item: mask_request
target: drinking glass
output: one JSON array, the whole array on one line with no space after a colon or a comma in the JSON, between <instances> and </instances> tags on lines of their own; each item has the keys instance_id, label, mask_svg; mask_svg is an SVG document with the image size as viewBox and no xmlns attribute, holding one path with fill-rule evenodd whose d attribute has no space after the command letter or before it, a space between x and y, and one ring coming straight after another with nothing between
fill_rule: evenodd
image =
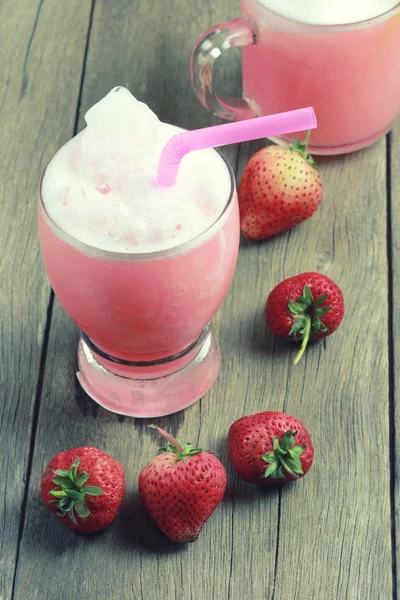
<instances>
[{"instance_id":1,"label":"drinking glass","mask_svg":"<svg viewBox=\"0 0 400 600\"><path fill-rule=\"evenodd\" d=\"M239 215L234 176L228 161L223 157L231 182L229 197L219 217L208 229L187 242L168 250L131 254L106 251L86 244L73 237L53 222L46 210L46 202L40 185L39 210L39 233L42 256L50 282L61 305L81 331L78 349L78 380L89 396L111 412L138 417L153 417L172 413L187 407L203 396L213 384L220 366L220 352L211 321L226 295L233 276L239 247Z\"/></svg>"}]
</instances>

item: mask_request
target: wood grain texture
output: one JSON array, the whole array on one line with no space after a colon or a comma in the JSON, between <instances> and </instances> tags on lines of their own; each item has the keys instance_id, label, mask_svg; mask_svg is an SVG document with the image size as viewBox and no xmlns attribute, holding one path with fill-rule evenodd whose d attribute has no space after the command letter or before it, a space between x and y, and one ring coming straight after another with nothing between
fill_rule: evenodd
<instances>
[{"instance_id":1,"label":"wood grain texture","mask_svg":"<svg viewBox=\"0 0 400 600\"><path fill-rule=\"evenodd\" d=\"M393 466L393 513L396 542L395 550L397 589L400 585L400 540L399 536L400 528L400 467L398 458L400 446L400 381L399 376L400 354L400 305L398 292L400 283L400 121L390 135L388 147L391 161L390 166L390 217L391 233L390 244L392 279L391 301L392 317L392 342L394 354L392 384L393 388L391 416L393 420L392 458Z\"/></svg>"},{"instance_id":2,"label":"wood grain texture","mask_svg":"<svg viewBox=\"0 0 400 600\"><path fill-rule=\"evenodd\" d=\"M90 3L80 0L65 2L58 0L39 1L3 0L0 4L0 117L1 121L0 166L1 171L0 184L1 209L0 228L0 333L1 337L0 356L0 522L0 599L8 600L11 596L28 462L34 405L50 290L40 260L36 230L36 209L38 182L46 162L59 146L69 138L73 132Z\"/></svg>"},{"instance_id":3,"label":"wood grain texture","mask_svg":"<svg viewBox=\"0 0 400 600\"><path fill-rule=\"evenodd\" d=\"M392 594L389 439L388 408L388 330L386 230L386 146L384 139L370 149L345 157L320 161L325 193L322 207L312 219L271 245L270 259L273 265L273 285L283 277L308 270L324 272L340 285L345 295L346 316L339 330L330 338L310 348L304 361L295 368L290 364L294 354L279 357L284 345L276 344L268 389L278 380L283 410L300 418L310 430L316 449L315 465L309 475L292 489L283 490L281 496L278 551L274 600L298 599L343 598L390 599ZM284 371L278 377L276 369Z\"/></svg>"},{"instance_id":4,"label":"wood grain texture","mask_svg":"<svg viewBox=\"0 0 400 600\"><path fill-rule=\"evenodd\" d=\"M173 600L238 600L357 599L390 600L392 592L388 402L386 211L385 175L386 169L385 140L370 149L347 157L320 161L326 191L323 205L313 218L292 231L262 244L242 243L235 277L226 301L215 320L224 358L218 381L203 400L180 414L156 420L159 426L217 452L227 468L229 481L226 496L194 545L179 546L166 540L149 520L137 496L137 477L141 467L153 457L159 442L146 427L148 422L119 417L102 410L74 385L75 351L79 333L56 302L52 322L15 598L48 600L84 597L90 600L167 598ZM188 57L196 37L209 26L237 15L239 2L226 0L212 2L165 0L162 5L141 0L96 1L80 114L81 128L85 110L117 84L127 85L138 98L147 101L162 119L191 129L216 122L193 98L188 79ZM62 527L39 502L39 483L43 468L58 450L91 443L113 454L126 467L127 493L119 518L106 532L85 538ZM315 465L305 479L279 492L259 490L236 479L227 460L226 437L230 423L241 415L269 409L285 410L305 421L316 446ZM327 273L344 288L347 315L340 329L325 342L314 345L295 369L292 364L296 348L275 339L264 326L263 309L269 290L284 277L310 269ZM226 149L233 164L239 163L239 173L259 143ZM223 79L231 79L229 57Z\"/></svg>"}]
</instances>

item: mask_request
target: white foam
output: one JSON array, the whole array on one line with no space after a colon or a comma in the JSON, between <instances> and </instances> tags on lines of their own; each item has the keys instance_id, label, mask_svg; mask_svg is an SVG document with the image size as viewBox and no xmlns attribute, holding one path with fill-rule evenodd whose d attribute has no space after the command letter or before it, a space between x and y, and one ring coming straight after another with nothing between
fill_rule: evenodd
<instances>
[{"instance_id":1,"label":"white foam","mask_svg":"<svg viewBox=\"0 0 400 600\"><path fill-rule=\"evenodd\" d=\"M367 20L383 14L390 10L398 4L398 0L259 0L264 6L285 17L300 22L319 25L328 25L356 23Z\"/></svg>"},{"instance_id":2,"label":"white foam","mask_svg":"<svg viewBox=\"0 0 400 600\"><path fill-rule=\"evenodd\" d=\"M161 188L155 185L156 172L161 151L169 139L178 132L177 128L160 122L147 106L139 102L124 88L115 88L86 114L87 128L66 144L54 157L47 168L42 184L42 195L49 217L65 232L84 243L104 250L129 253L165 250L186 242L206 230L220 215L229 198L231 183L229 173L223 160L215 150L203 150L189 154L182 160L176 185L169 188Z\"/></svg>"}]
</instances>

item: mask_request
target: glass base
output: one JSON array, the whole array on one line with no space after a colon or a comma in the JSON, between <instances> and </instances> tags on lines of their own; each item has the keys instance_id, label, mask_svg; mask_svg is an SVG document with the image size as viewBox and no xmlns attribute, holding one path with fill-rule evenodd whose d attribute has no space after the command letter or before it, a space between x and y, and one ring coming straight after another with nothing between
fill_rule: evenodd
<instances>
[{"instance_id":1,"label":"glass base","mask_svg":"<svg viewBox=\"0 0 400 600\"><path fill-rule=\"evenodd\" d=\"M394 126L397 120L396 118L391 124L375 134L358 142L330 147L318 146L309 145L307 149L310 154L314 155L329 156L345 154L363 149L373 144L388 133ZM293 141L293 139L286 138L284 136L268 137L268 139L277 144L285 146L290 145Z\"/></svg>"},{"instance_id":2,"label":"glass base","mask_svg":"<svg viewBox=\"0 0 400 600\"><path fill-rule=\"evenodd\" d=\"M138 418L160 417L185 409L201 398L212 386L218 374L220 363L220 354L218 344L211 324L209 324L194 343L184 352L159 360L147 362L135 362L121 361L100 351L86 335L82 334L78 346L78 367L77 378L82 387L91 398L107 410L115 413Z\"/></svg>"}]
</instances>

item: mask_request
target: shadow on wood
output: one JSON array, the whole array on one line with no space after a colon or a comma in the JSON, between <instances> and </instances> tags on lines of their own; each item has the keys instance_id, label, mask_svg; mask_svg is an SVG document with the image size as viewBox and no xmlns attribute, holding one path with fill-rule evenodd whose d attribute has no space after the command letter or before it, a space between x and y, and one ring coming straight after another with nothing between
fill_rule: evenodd
<instances>
[{"instance_id":1,"label":"shadow on wood","mask_svg":"<svg viewBox=\"0 0 400 600\"><path fill-rule=\"evenodd\" d=\"M185 550L186 545L169 540L157 526L148 514L140 498L138 491L126 497L121 508L118 518L119 535L120 539L121 547L127 550L139 550L143 553L154 554L162 554L179 553Z\"/></svg>"}]
</instances>

